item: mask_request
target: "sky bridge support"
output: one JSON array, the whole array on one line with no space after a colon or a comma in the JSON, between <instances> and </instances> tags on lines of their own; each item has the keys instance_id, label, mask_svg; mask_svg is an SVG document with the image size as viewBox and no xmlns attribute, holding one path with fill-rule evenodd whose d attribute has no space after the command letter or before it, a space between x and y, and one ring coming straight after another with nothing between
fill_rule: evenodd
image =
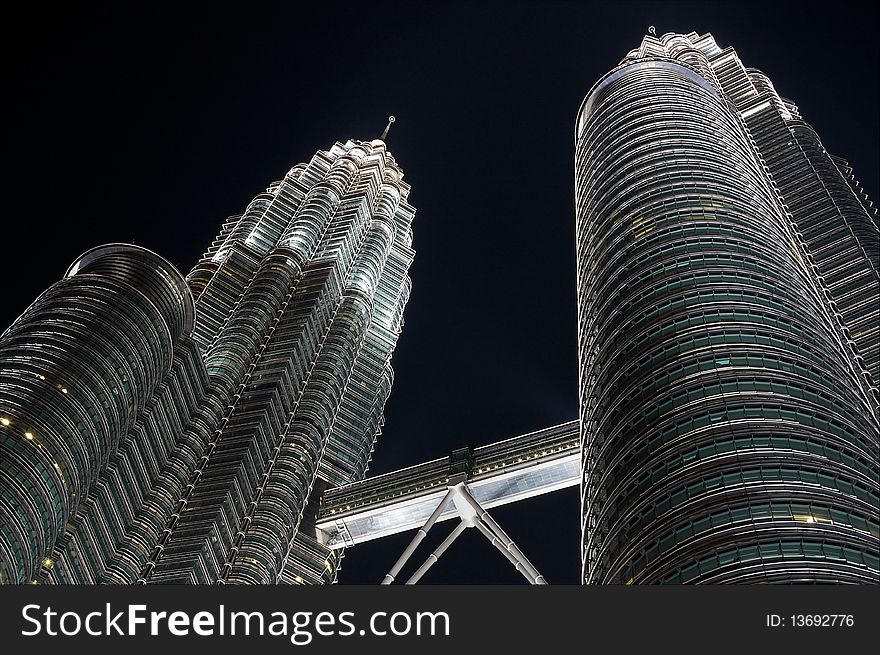
<instances>
[{"instance_id":1,"label":"sky bridge support","mask_svg":"<svg viewBox=\"0 0 880 655\"><path fill-rule=\"evenodd\" d=\"M405 584L416 584L465 529L475 526L491 544L497 548L526 579L531 584L548 584L545 579L495 520L479 503L470 492L467 482L467 471L451 476L446 493L423 526L419 528L413 539L381 583L385 585L392 584L413 553L451 501L460 518L460 522L440 545L408 580Z\"/></svg>"}]
</instances>

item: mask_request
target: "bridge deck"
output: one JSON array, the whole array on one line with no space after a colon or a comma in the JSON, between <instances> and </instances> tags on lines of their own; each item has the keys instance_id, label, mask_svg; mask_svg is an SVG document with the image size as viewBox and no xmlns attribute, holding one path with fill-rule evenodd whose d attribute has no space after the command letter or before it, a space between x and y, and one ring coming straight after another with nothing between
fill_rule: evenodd
<instances>
[{"instance_id":1,"label":"bridge deck","mask_svg":"<svg viewBox=\"0 0 880 655\"><path fill-rule=\"evenodd\" d=\"M420 527L435 509L445 494L450 474L455 472L456 463L452 456L434 460L327 491L324 496L316 524L319 540L332 548L340 548ZM580 476L579 426L577 420L473 449L468 487L481 506L488 509L578 484ZM451 506L439 516L440 521L458 517L457 511Z\"/></svg>"}]
</instances>

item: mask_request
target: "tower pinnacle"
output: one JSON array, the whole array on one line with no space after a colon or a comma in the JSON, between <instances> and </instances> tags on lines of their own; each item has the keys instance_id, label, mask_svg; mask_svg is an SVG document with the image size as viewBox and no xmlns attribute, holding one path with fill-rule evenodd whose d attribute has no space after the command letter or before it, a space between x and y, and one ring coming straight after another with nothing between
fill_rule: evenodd
<instances>
[{"instance_id":1,"label":"tower pinnacle","mask_svg":"<svg viewBox=\"0 0 880 655\"><path fill-rule=\"evenodd\" d=\"M388 122L384 130L379 138L384 141L386 138L392 125L396 120L395 116L391 115L388 118Z\"/></svg>"}]
</instances>

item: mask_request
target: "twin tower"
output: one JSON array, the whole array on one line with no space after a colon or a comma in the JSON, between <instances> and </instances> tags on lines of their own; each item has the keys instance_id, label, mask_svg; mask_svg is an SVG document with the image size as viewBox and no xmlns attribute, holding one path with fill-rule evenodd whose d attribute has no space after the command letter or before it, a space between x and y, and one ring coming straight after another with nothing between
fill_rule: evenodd
<instances>
[{"instance_id":1,"label":"twin tower","mask_svg":"<svg viewBox=\"0 0 880 655\"><path fill-rule=\"evenodd\" d=\"M828 154L792 102L779 97L766 75L743 66L732 48L720 49L710 35L650 35L590 91L576 119L576 184L583 572L584 583L877 582L880 337L880 237L876 214L845 161ZM393 378L390 364L410 289L413 208L407 202L409 187L383 139L338 144L295 167L224 224L215 242L185 278L159 255L132 245L115 243L86 252L0 336L0 581L11 583L327 583L335 580L340 554L316 539L315 521L323 492L364 478Z\"/></svg>"}]
</instances>

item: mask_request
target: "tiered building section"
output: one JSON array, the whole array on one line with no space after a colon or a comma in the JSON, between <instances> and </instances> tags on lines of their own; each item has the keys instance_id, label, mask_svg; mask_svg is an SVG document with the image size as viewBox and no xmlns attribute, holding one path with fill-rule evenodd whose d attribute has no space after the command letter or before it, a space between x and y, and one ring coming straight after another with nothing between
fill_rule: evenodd
<instances>
[{"instance_id":1,"label":"tiered building section","mask_svg":"<svg viewBox=\"0 0 880 655\"><path fill-rule=\"evenodd\" d=\"M773 582L861 582L878 581L878 392L876 387L878 334L878 232L875 214L845 164L829 156L790 102L781 100L764 74L743 67L733 49L720 49L711 36L669 34L649 37L591 89L579 113L576 130L576 186L583 489L583 574L585 583Z\"/></svg>"},{"instance_id":2,"label":"tiered building section","mask_svg":"<svg viewBox=\"0 0 880 655\"><path fill-rule=\"evenodd\" d=\"M5 581L222 583L329 582L335 579L340 555L317 542L314 523L320 492L364 477L392 382L391 356L403 323L402 312L409 296L413 209L406 201L410 189L383 141L340 143L297 166L223 226L218 238L185 280L165 261L144 249L126 245L106 246L86 254L0 338L0 573Z\"/></svg>"}]
</instances>

